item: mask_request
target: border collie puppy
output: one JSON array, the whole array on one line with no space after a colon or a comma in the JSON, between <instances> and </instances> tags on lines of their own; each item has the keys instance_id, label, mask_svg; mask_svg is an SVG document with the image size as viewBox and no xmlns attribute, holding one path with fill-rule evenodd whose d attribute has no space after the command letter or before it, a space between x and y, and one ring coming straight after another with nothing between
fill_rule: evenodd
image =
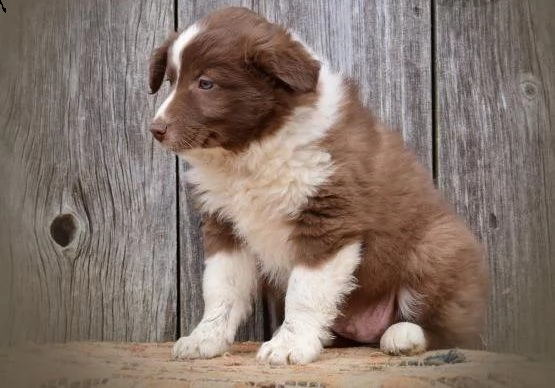
<instances>
[{"instance_id":1,"label":"border collie puppy","mask_svg":"<svg viewBox=\"0 0 555 388\"><path fill-rule=\"evenodd\" d=\"M172 350L175 359L209 358L223 354L233 342L238 326L251 312L253 300L262 280L285 293L285 320L270 340L262 345L256 358L272 364L305 364L317 359L323 347L337 336L363 343L379 343L382 351L392 354L415 354L432 348L458 346L467 347L479 344L488 292L488 271L483 251L463 222L457 218L435 188L429 174L406 148L398 132L390 131L363 106L353 83L335 72L292 33L245 8L226 8L211 13L182 32L169 37L153 54L148 82L154 94L167 77L172 91L157 111L150 129L157 141L189 162L188 182L192 185L203 219L202 229L206 261L203 281L204 317L190 335L179 339Z\"/></svg>"}]
</instances>

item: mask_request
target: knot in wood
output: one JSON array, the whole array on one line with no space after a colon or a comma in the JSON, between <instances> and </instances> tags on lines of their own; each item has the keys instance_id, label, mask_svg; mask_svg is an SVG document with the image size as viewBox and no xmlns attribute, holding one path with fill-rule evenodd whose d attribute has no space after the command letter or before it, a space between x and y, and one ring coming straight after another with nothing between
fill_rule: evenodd
<instances>
[{"instance_id":1,"label":"knot in wood","mask_svg":"<svg viewBox=\"0 0 555 388\"><path fill-rule=\"evenodd\" d=\"M489 218L489 224L491 228L496 229L497 229L498 225L498 222L497 217L494 213L490 213Z\"/></svg>"},{"instance_id":2,"label":"knot in wood","mask_svg":"<svg viewBox=\"0 0 555 388\"><path fill-rule=\"evenodd\" d=\"M525 97L530 100L532 100L536 98L538 91L538 87L534 82L530 81L523 81L521 84L521 88L523 92Z\"/></svg>"},{"instance_id":3,"label":"knot in wood","mask_svg":"<svg viewBox=\"0 0 555 388\"><path fill-rule=\"evenodd\" d=\"M68 246L73 240L75 236L77 228L76 220L74 216L70 214L61 214L54 218L50 226L50 232L53 239L56 243L62 247Z\"/></svg>"}]
</instances>

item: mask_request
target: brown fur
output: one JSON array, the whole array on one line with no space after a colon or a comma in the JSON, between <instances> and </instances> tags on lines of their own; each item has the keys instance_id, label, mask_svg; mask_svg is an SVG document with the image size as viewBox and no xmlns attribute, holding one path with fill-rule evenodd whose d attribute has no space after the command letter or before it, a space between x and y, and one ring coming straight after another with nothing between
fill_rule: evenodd
<instances>
[{"instance_id":1,"label":"brown fur","mask_svg":"<svg viewBox=\"0 0 555 388\"><path fill-rule=\"evenodd\" d=\"M362 261L356 272L358 287L347 299L342 308L343 320L402 287L408 287L420 296L421 303L415 316L394 316L391 321L409 321L417 323L424 328L431 347L476 345L483 327L488 285L486 262L481 248L464 224L444 201L434 186L429 174L406 148L400 135L386 129L361 103L356 88L349 84L347 103L342 109L341 118L319 145L330 153L337 168L332 176L318 191L292 222L294 229L291 239L296 249L295 258L300 265L317 266L348 243L361 240L363 244ZM171 77L179 77L178 96L168 110L168 132L162 142L175 152L197 147L221 147L239 152L249 144L277 131L295 107L314 103L319 64L281 28L245 9L233 8L213 13L201 22L208 27L183 51L184 65L179 74L171 74L175 69L166 69ZM241 243L233 234L232 222L206 215L203 229L206 255L231 249ZM150 74L150 89L157 92L166 67L171 38L154 54ZM219 85L211 91L198 91L197 80L201 72Z\"/></svg>"},{"instance_id":2,"label":"brown fur","mask_svg":"<svg viewBox=\"0 0 555 388\"><path fill-rule=\"evenodd\" d=\"M231 222L220 219L213 215L203 214L202 230L204 251L205 257L209 257L221 251L229 252L239 247L241 243L240 241L233 232L233 226Z\"/></svg>"},{"instance_id":3,"label":"brown fur","mask_svg":"<svg viewBox=\"0 0 555 388\"><path fill-rule=\"evenodd\" d=\"M401 136L384 128L361 104L355 88L351 86L349 103L345 108L343 118L329 133L321 146L330 152L339 169L311 200L295 222L294 238L299 249L298 260L306 265L313 265L332 256L341 247L363 237L364 249L362 262L356 273L359 288L350 295L343 308L343 315L348 317L372 302L380 300L389 292L404 286L416 291L423 299L417 317L397 317L396 321L410 321L420 324L426 331L432 347L477 345L483 328L488 286L486 262L481 248L462 221L456 217L435 188L429 174L404 145Z\"/></svg>"},{"instance_id":4,"label":"brown fur","mask_svg":"<svg viewBox=\"0 0 555 388\"><path fill-rule=\"evenodd\" d=\"M160 88L164 79L167 70L170 75L172 72L168 66L168 51L169 47L173 44L178 35L176 33L172 33L161 46L156 49L152 55L150 64L149 69L149 86L152 94L156 93ZM175 73L175 70L172 71Z\"/></svg>"}]
</instances>

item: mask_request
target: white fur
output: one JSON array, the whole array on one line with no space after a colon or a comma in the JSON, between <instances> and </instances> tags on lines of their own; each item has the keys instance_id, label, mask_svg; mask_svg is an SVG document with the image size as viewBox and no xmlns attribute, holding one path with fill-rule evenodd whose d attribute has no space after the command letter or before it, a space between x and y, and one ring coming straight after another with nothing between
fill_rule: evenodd
<instances>
[{"instance_id":1,"label":"white fur","mask_svg":"<svg viewBox=\"0 0 555 388\"><path fill-rule=\"evenodd\" d=\"M176 93L174 88L170 94L159 107L155 115L154 119L164 119L165 117L165 113L167 109L173 100L175 96Z\"/></svg>"},{"instance_id":2,"label":"white fur","mask_svg":"<svg viewBox=\"0 0 555 388\"><path fill-rule=\"evenodd\" d=\"M178 74L181 66L181 59L183 51L190 42L199 34L201 30L199 24L193 24L180 34L179 36L173 44L171 48L171 55L169 55L169 58L174 66L175 66Z\"/></svg>"},{"instance_id":3,"label":"white fur","mask_svg":"<svg viewBox=\"0 0 555 388\"><path fill-rule=\"evenodd\" d=\"M190 150L180 155L193 166L188 173L188 180L197 186L197 192L203 211L214 214L219 214L233 221L237 233L244 238L250 249L260 258L261 271L284 288L292 266L292 248L288 242L292 229L289 221L328 178L334 172L330 154L316 144L337 120L343 96L343 86L341 78L323 67L320 74L318 89L320 96L315 106L304 106L296 108L284 125L272 136L251 144L244 152L237 154L219 148Z\"/></svg>"},{"instance_id":4,"label":"white fur","mask_svg":"<svg viewBox=\"0 0 555 388\"><path fill-rule=\"evenodd\" d=\"M380 347L383 352L395 355L412 355L424 352L427 347L427 343L423 329L416 324L408 322L400 322L389 327L382 336L380 342Z\"/></svg>"},{"instance_id":5,"label":"white fur","mask_svg":"<svg viewBox=\"0 0 555 388\"><path fill-rule=\"evenodd\" d=\"M252 301L256 287L256 259L245 250L229 253L219 253L207 259L203 282L203 293L205 308L202 320L189 336L180 338L173 347L173 358L210 358L221 354L227 350L233 342L238 325L250 314L252 307Z\"/></svg>"},{"instance_id":6,"label":"white fur","mask_svg":"<svg viewBox=\"0 0 555 388\"><path fill-rule=\"evenodd\" d=\"M423 304L422 297L415 291L411 289L402 287L404 288L400 288L397 294L397 299L399 310L399 314L402 319L410 321L415 320L418 318L420 310Z\"/></svg>"},{"instance_id":7,"label":"white fur","mask_svg":"<svg viewBox=\"0 0 555 388\"><path fill-rule=\"evenodd\" d=\"M176 68L177 74L179 74L181 63L181 55L186 46L198 35L201 30L197 24L193 24L187 29L179 35L179 36L169 49L168 56L169 62ZM177 86L178 80L177 80L171 93L161 105L155 115L155 119L161 118L165 118L165 113L175 96L175 91Z\"/></svg>"},{"instance_id":8,"label":"white fur","mask_svg":"<svg viewBox=\"0 0 555 388\"><path fill-rule=\"evenodd\" d=\"M271 340L263 344L257 355L258 361L266 361L272 364L304 364L315 360L318 356L324 343L328 341L331 335L329 329L339 312L338 308L344 297L354 289L356 285L353 274L360 261L360 243L354 243L343 248L330 260L315 268L300 266L294 267L289 280L285 302L285 319L283 324Z\"/></svg>"}]
</instances>

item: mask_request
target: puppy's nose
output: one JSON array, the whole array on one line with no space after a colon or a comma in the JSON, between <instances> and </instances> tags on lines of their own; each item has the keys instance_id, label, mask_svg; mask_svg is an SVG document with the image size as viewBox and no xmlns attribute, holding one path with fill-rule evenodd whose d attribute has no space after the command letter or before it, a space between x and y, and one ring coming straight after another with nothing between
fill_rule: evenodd
<instances>
[{"instance_id":1,"label":"puppy's nose","mask_svg":"<svg viewBox=\"0 0 555 388\"><path fill-rule=\"evenodd\" d=\"M156 119L151 123L150 130L153 135L158 141L162 141L167 131L167 124L163 121L159 119Z\"/></svg>"}]
</instances>

